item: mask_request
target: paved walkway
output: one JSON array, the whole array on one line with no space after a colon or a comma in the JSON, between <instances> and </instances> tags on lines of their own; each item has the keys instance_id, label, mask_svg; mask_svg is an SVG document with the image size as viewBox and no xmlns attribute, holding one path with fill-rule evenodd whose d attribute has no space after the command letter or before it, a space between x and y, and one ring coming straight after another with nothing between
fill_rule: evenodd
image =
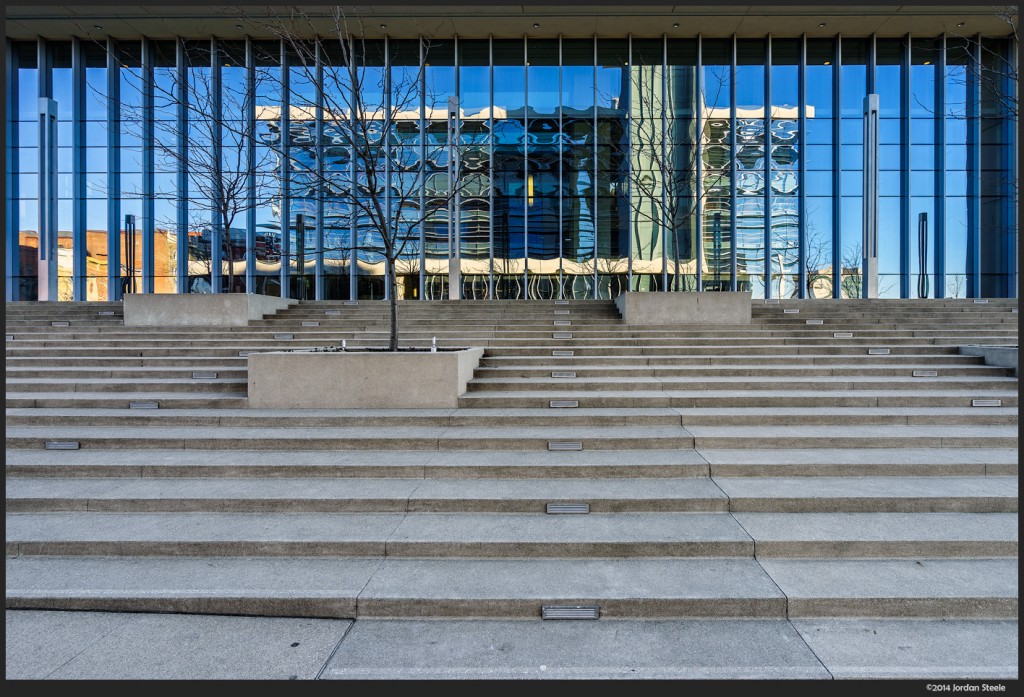
<instances>
[{"instance_id":1,"label":"paved walkway","mask_svg":"<svg viewBox=\"0 0 1024 697\"><path fill-rule=\"evenodd\" d=\"M492 620L348 620L26 610L6 612L6 679L396 679L595 678L811 679L902 678L1005 686L1018 672L1018 622L1001 620L894 620L890 619L716 620L557 622Z\"/></svg>"}]
</instances>

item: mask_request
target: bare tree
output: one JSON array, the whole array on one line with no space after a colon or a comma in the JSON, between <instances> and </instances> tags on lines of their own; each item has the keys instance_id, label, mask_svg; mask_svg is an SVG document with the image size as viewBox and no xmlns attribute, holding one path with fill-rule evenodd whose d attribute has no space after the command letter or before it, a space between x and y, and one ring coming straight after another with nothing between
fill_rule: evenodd
<instances>
[{"instance_id":1,"label":"bare tree","mask_svg":"<svg viewBox=\"0 0 1024 697\"><path fill-rule=\"evenodd\" d=\"M809 220L805 226L807 243L803 262L806 268L805 285L806 297L811 298L822 297L827 298L832 297L833 284L832 243L831 234L823 234Z\"/></svg>"},{"instance_id":2,"label":"bare tree","mask_svg":"<svg viewBox=\"0 0 1024 697\"><path fill-rule=\"evenodd\" d=\"M312 142L305 159L296 165L312 191L321 198L345 201L357 221L356 249L380 256L384 264L390 305L389 350L398 351L396 270L419 239L419 230L428 222L449 219L451 208L462 190L481 188L480 175L462 172L452 132L446 137L452 148L433 146L436 161L452 157L446 172L429 170L406 144L428 136L418 131L421 120L446 122L453 130L461 114L436 107L438 97L422 95L431 42L422 36L417 57L401 71L385 69L384 55L375 55L377 45L364 39L366 31L361 17L350 22L340 7L331 7L325 20L331 29L326 35L301 8L247 18L281 40L293 58L289 66L292 81L299 75L310 91L311 104L288 106L293 110L314 111ZM280 155L296 163L296 148L282 141ZM426 99L428 113L421 113L421 99ZM330 154L324 136L330 133Z\"/></svg>"}]
</instances>

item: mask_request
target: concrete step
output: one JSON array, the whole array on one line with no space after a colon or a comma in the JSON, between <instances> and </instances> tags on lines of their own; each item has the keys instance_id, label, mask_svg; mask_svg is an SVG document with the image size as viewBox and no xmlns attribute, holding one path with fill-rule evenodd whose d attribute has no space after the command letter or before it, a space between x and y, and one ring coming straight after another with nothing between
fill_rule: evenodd
<instances>
[{"instance_id":1,"label":"concrete step","mask_svg":"<svg viewBox=\"0 0 1024 697\"><path fill-rule=\"evenodd\" d=\"M645 354L627 355L584 355L562 356L548 354L516 355L499 355L496 349L490 349L480 361L481 370L496 368L520 369L545 368L552 366L561 371L568 366L598 370L604 368L670 369L678 366L701 367L709 370L719 368L723 369L751 365L780 367L784 369L855 366L870 370L874 368L892 369L905 369L920 366L931 368L938 366L963 367L985 367L982 357L946 352L934 354L870 355L865 353L820 355L797 353L788 355L674 356L662 356ZM31 361L46 362L46 358L8 358L8 365L21 365ZM81 359L100 361L108 359ZM54 365L62 364L53 360ZM149 359L156 362L162 359Z\"/></svg>"},{"instance_id":2,"label":"concrete step","mask_svg":"<svg viewBox=\"0 0 1024 697\"><path fill-rule=\"evenodd\" d=\"M897 477L724 477L713 480L729 498L729 511L744 511L782 513L827 512L1017 512L1017 478L1012 476L940 477L903 476Z\"/></svg>"},{"instance_id":3,"label":"concrete step","mask_svg":"<svg viewBox=\"0 0 1024 697\"><path fill-rule=\"evenodd\" d=\"M543 605L598 604L602 619L623 619L639 617L796 618L858 616L901 618L906 617L1015 618L1017 610L1017 565L1010 559L805 560L695 559L447 559L268 557L154 557L25 556L7 559L7 608L34 608L345 617L484 617L537 618ZM619 626L602 624L549 623L543 626L572 626L572 642L585 627Z\"/></svg>"},{"instance_id":4,"label":"concrete step","mask_svg":"<svg viewBox=\"0 0 1024 697\"><path fill-rule=\"evenodd\" d=\"M6 520L8 555L227 555L340 556L451 557L624 557L756 556L762 558L1014 557L1017 553L1017 517L1016 513L626 513L554 516L533 514L475 513L122 513L58 512L50 513L8 513Z\"/></svg>"},{"instance_id":5,"label":"concrete step","mask_svg":"<svg viewBox=\"0 0 1024 697\"><path fill-rule=\"evenodd\" d=\"M828 477L955 476L1014 476L1018 473L1017 450L1008 448L996 449L940 447L922 448L862 449L832 447L825 449L724 449L702 448L698 452L709 464L711 473L717 481L727 482L730 477L794 477L805 478Z\"/></svg>"},{"instance_id":6,"label":"concrete step","mask_svg":"<svg viewBox=\"0 0 1024 697\"><path fill-rule=\"evenodd\" d=\"M84 369L97 368L141 368L154 369L163 367L172 368L193 368L197 370L215 370L222 365L237 369L245 369L247 365L247 358L234 356L197 356L165 357L100 357L82 356L75 359L73 368L69 368L69 361L46 357L8 357L5 362L7 368L31 369L46 370L52 368Z\"/></svg>"},{"instance_id":7,"label":"concrete step","mask_svg":"<svg viewBox=\"0 0 1024 697\"><path fill-rule=\"evenodd\" d=\"M126 450L122 449L48 450L6 450L6 472L9 477L174 477L210 478L231 477L296 477L341 478L360 477L536 479L541 478L675 478L708 476L708 462L693 450L597 450L578 452L508 450L439 452L423 450L310 450L297 447L283 456L280 451L232 449L228 450L164 449ZM956 455L940 452L934 456L939 461L955 461L965 474L984 474L984 465L970 460L967 453Z\"/></svg>"},{"instance_id":8,"label":"concrete step","mask_svg":"<svg viewBox=\"0 0 1024 697\"><path fill-rule=\"evenodd\" d=\"M7 560L7 608L93 609L337 617L539 617L542 605L600 604L602 617L785 617L785 597L752 558L568 559L445 559L301 557L151 557L23 556Z\"/></svg>"},{"instance_id":9,"label":"concrete step","mask_svg":"<svg viewBox=\"0 0 1024 697\"><path fill-rule=\"evenodd\" d=\"M7 448L24 449L43 449L47 441L77 441L81 448L174 449L258 449L291 450L295 449L362 450L394 449L399 450L547 450L557 443L580 443L583 450L664 449L689 449L693 447L693 437L681 427L594 427L578 426L522 428L446 427L396 427L385 430L373 427L336 427L266 428L256 431L243 427L55 427L18 426L6 429Z\"/></svg>"},{"instance_id":10,"label":"concrete step","mask_svg":"<svg viewBox=\"0 0 1024 697\"><path fill-rule=\"evenodd\" d=\"M1017 430L1015 426L985 425L973 426L969 429L951 429L947 426L858 425L846 426L827 425L823 426L777 426L766 432L763 428L744 426L690 426L685 429L693 435L697 450L749 448L754 449L779 448L935 448L1017 448Z\"/></svg>"},{"instance_id":11,"label":"concrete step","mask_svg":"<svg viewBox=\"0 0 1024 697\"><path fill-rule=\"evenodd\" d=\"M7 512L97 511L124 512L324 512L545 513L547 503L586 503L591 513L630 512L727 512L729 500L709 478L675 479L514 479L308 478L228 478L212 480L208 478L7 478Z\"/></svg>"},{"instance_id":12,"label":"concrete step","mask_svg":"<svg viewBox=\"0 0 1024 697\"><path fill-rule=\"evenodd\" d=\"M567 388L576 391L625 390L648 390L683 391L697 387L703 390L775 391L787 389L823 391L840 390L896 390L907 389L917 391L977 390L982 391L993 389L1010 391L1016 388L1017 380L1011 377L981 376L965 377L961 376L913 377L906 374L879 379L870 376L848 375L814 377L788 376L783 380L773 376L714 376L713 380L705 376L623 377L598 377L554 378L550 376L530 378L503 377L499 378L487 378L475 377L467 386L467 392L494 391L510 392L519 390L553 392Z\"/></svg>"},{"instance_id":13,"label":"concrete step","mask_svg":"<svg viewBox=\"0 0 1024 697\"><path fill-rule=\"evenodd\" d=\"M222 378L198 380L190 378L136 378L127 384L123 378L94 379L40 378L13 378L7 377L6 384L9 392L86 392L90 393L123 392L129 389L141 392L193 392L199 389L208 393L239 393L243 395L247 392L247 378Z\"/></svg>"},{"instance_id":14,"label":"concrete step","mask_svg":"<svg viewBox=\"0 0 1024 697\"><path fill-rule=\"evenodd\" d=\"M852 408L883 408L888 409L911 408L946 408L971 409L981 417L980 408L972 406L974 399L991 398L1000 400L1000 408L1017 408L1017 394L1001 390L962 390L913 392L894 390L803 391L733 390L637 390L633 391L603 390L576 391L567 382L562 388L543 391L482 391L468 392L459 398L460 408L473 409L504 408L546 408L553 399L577 401L579 408L597 409L654 408L670 407L684 409L820 408L825 409Z\"/></svg>"},{"instance_id":15,"label":"concrete step","mask_svg":"<svg viewBox=\"0 0 1024 697\"><path fill-rule=\"evenodd\" d=\"M84 555L145 556L149 555L242 556L265 555L300 556L482 557L681 557L752 556L755 544L729 513L626 513L578 515L552 515L488 513L124 513L56 512L52 513L9 513L6 518L7 553L22 555ZM986 526L964 519L955 539L974 540L959 545L966 552L985 549L987 556L1006 556L1003 526L991 521ZM940 533L919 525L924 541ZM901 548L914 549L914 540L902 540ZM926 514L968 516L981 514ZM1008 514L983 514L989 518Z\"/></svg>"},{"instance_id":16,"label":"concrete step","mask_svg":"<svg viewBox=\"0 0 1024 697\"><path fill-rule=\"evenodd\" d=\"M29 409L33 408L50 409L105 409L128 410L133 402L156 403L158 408L177 409L189 409L244 408L248 402L246 396L238 392L214 392L198 391L201 385L197 384L197 391L190 392L129 392L130 385L125 385L125 390L118 392L6 392L6 407L16 409Z\"/></svg>"},{"instance_id":17,"label":"concrete step","mask_svg":"<svg viewBox=\"0 0 1024 697\"><path fill-rule=\"evenodd\" d=\"M637 512L916 512L1017 513L1017 481L1015 477L873 477L853 479L840 477L790 478L752 477L748 478L616 479L532 479L296 478L24 478L8 477L6 484L6 508L8 513L70 511L111 512L322 512L545 513L549 503L587 504L590 513Z\"/></svg>"},{"instance_id":18,"label":"concrete step","mask_svg":"<svg viewBox=\"0 0 1024 697\"><path fill-rule=\"evenodd\" d=\"M853 363L842 363L830 365L758 365L712 366L708 365L670 366L650 363L616 366L581 365L570 369L552 362L545 365L531 365L527 366L511 364L478 368L475 373L476 379L551 378L554 371L576 373L575 379L617 378L632 379L648 377L665 378L728 378L743 377L774 378L855 377L913 377L916 368L905 365L892 365L866 366ZM934 364L928 367L942 377L981 377L1012 378L1012 369L980 364ZM8 367L8 374L14 376L28 376L28 369ZM51 373L39 370L38 375L50 375Z\"/></svg>"},{"instance_id":19,"label":"concrete step","mask_svg":"<svg viewBox=\"0 0 1024 697\"><path fill-rule=\"evenodd\" d=\"M9 426L75 425L98 426L125 425L176 426L245 426L254 428L308 426L544 426L556 423L565 426L637 425L658 426L775 424L779 425L848 424L965 425L969 424L1016 425L1018 416L1016 407L981 408L965 407L863 407L833 408L810 406L802 408L771 407L672 408L558 408L517 409L513 408L407 409L270 410L266 409L180 409L158 402L159 409L122 409L76 408L72 403L59 408L7 408L5 423Z\"/></svg>"},{"instance_id":20,"label":"concrete step","mask_svg":"<svg viewBox=\"0 0 1024 697\"><path fill-rule=\"evenodd\" d=\"M273 427L367 426L549 426L554 422L564 426L680 426L680 412L673 409L657 409L563 410L553 415L550 409L503 410L499 409L466 410L442 409L205 409L171 409L162 407L157 410L42 408L7 410L7 425L73 425L99 426L122 425L145 426L224 426L262 428Z\"/></svg>"},{"instance_id":21,"label":"concrete step","mask_svg":"<svg viewBox=\"0 0 1024 697\"><path fill-rule=\"evenodd\" d=\"M12 366L8 364L6 368L7 380L16 379L32 379L41 378L55 380L134 379L132 380L159 379L209 381L207 377L194 378L193 374L197 372L204 374L214 373L217 379L246 379L247 373L245 364L233 366L216 365L197 368L193 365L174 367L141 366L133 367L105 367L101 366L79 367L52 367L48 368Z\"/></svg>"},{"instance_id":22,"label":"concrete step","mask_svg":"<svg viewBox=\"0 0 1024 697\"><path fill-rule=\"evenodd\" d=\"M897 557L1015 557L1017 553L1017 513L778 513L738 512L731 514L755 541L755 555L759 558L834 557L838 558Z\"/></svg>"}]
</instances>

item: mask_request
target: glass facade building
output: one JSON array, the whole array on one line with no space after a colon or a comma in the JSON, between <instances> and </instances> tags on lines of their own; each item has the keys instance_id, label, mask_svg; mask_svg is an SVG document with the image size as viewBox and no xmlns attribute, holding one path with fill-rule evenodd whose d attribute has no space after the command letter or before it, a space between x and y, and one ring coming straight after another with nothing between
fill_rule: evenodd
<instances>
[{"instance_id":1,"label":"glass facade building","mask_svg":"<svg viewBox=\"0 0 1024 697\"><path fill-rule=\"evenodd\" d=\"M382 39L352 42L344 51L323 40L304 52L288 41L267 39L8 40L6 45L7 215L7 300L36 300L41 280L55 275L61 300L116 300L126 293L257 292L305 299L385 298L383 241L365 216L366 190L381 187L405 224L395 291L402 300L448 298L451 262L458 258L462 299L612 298L623 292L750 290L754 298L848 298L861 296L864 167L877 160L879 297L1015 297L1017 293L1016 151L1015 45L1007 38L935 36L875 37L635 37ZM346 89L359 89L366 136L389 152L384 170L369 171L352 152L354 130L336 127ZM866 94L879 95L878 153L865 153L863 108ZM401 103L400 115L387 133L374 133L375 113ZM449 184L452 175L462 184L453 204L422 214ZM47 251L44 230L55 231L56 247Z\"/></svg>"}]
</instances>

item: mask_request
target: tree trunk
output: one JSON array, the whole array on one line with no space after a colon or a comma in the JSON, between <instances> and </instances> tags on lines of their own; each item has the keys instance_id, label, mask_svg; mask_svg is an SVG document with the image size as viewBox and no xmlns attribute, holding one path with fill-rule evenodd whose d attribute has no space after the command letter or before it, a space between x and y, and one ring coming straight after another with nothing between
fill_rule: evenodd
<instances>
[{"instance_id":1,"label":"tree trunk","mask_svg":"<svg viewBox=\"0 0 1024 697\"><path fill-rule=\"evenodd\" d=\"M222 249L222 257L226 256L228 267L228 293L234 293L234 280L233 247L230 237L230 229L228 221L222 222L222 237L221 241Z\"/></svg>"},{"instance_id":2,"label":"tree trunk","mask_svg":"<svg viewBox=\"0 0 1024 697\"><path fill-rule=\"evenodd\" d=\"M390 312L389 333L389 351L396 352L398 348L397 302L396 293L395 265L392 260L388 260L387 266L386 281L390 290L389 294L389 308Z\"/></svg>"}]
</instances>

